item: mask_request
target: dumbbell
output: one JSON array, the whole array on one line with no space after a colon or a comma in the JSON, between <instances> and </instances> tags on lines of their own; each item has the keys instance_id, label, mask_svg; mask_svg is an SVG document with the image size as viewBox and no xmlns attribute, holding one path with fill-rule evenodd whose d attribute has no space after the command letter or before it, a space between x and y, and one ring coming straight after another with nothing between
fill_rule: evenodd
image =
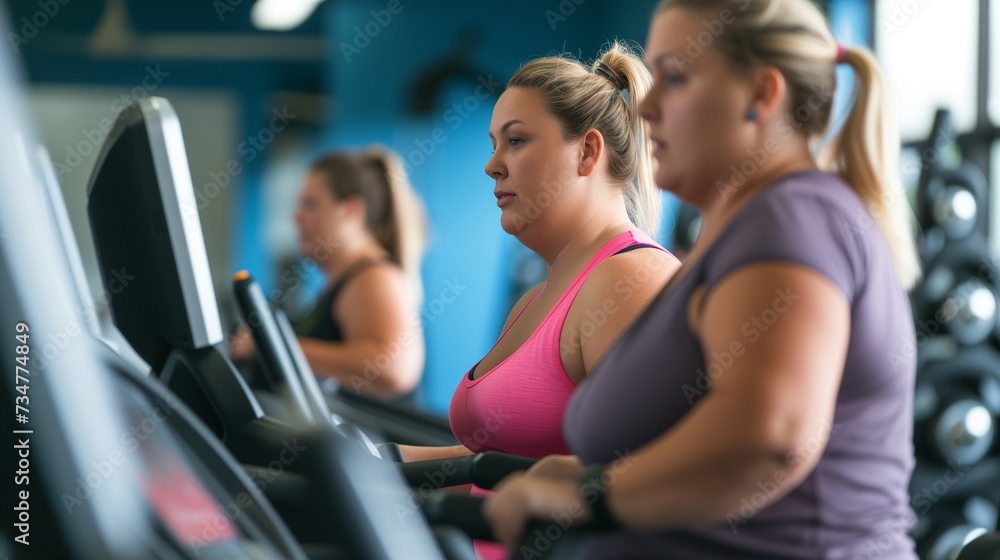
<instances>
[{"instance_id":1,"label":"dumbbell","mask_svg":"<svg viewBox=\"0 0 1000 560\"><path fill-rule=\"evenodd\" d=\"M996 422L1000 411L1000 353L986 346L961 350L950 359L923 363L919 371L915 395L914 410L915 427L914 438L918 453L952 465L965 466L974 464L986 457L993 448L997 430Z\"/></svg>"},{"instance_id":2,"label":"dumbbell","mask_svg":"<svg viewBox=\"0 0 1000 560\"><path fill-rule=\"evenodd\" d=\"M922 549L918 545L918 550L922 550L920 557L924 560L955 560L965 546L979 537L987 533L987 529L980 526L960 523L956 523L945 526L940 532L935 532L927 547Z\"/></svg>"},{"instance_id":3,"label":"dumbbell","mask_svg":"<svg viewBox=\"0 0 1000 560\"><path fill-rule=\"evenodd\" d=\"M982 496L974 495L944 503L922 518L914 532L917 536L917 547L923 560L954 560L969 543L988 532L989 528L995 526L997 521L997 504Z\"/></svg>"},{"instance_id":4,"label":"dumbbell","mask_svg":"<svg viewBox=\"0 0 1000 560\"><path fill-rule=\"evenodd\" d=\"M956 560L1000 560L1000 532L993 532L981 536L963 547Z\"/></svg>"},{"instance_id":5,"label":"dumbbell","mask_svg":"<svg viewBox=\"0 0 1000 560\"><path fill-rule=\"evenodd\" d=\"M948 110L941 109L936 112L928 139L920 146L921 170L916 191L916 216L923 232L923 241L920 247L921 258L926 264L952 249L951 244L967 239L977 231L984 232L986 199L990 187L982 170L969 162L959 162L956 168L945 168L946 149L954 145L954 133L951 115Z\"/></svg>"},{"instance_id":6,"label":"dumbbell","mask_svg":"<svg viewBox=\"0 0 1000 560\"><path fill-rule=\"evenodd\" d=\"M925 231L938 227L946 240L952 242L967 238L982 225L984 203L988 187L985 177L981 171L971 163L964 162L956 169L937 169L926 180L926 187L921 194L924 208L921 224Z\"/></svg>"},{"instance_id":7,"label":"dumbbell","mask_svg":"<svg viewBox=\"0 0 1000 560\"><path fill-rule=\"evenodd\" d=\"M994 283L994 285L1000 286L1000 252L993 256L984 256L981 261L981 265L978 272L978 276ZM1000 349L1000 317L998 317L995 326L992 339L994 346Z\"/></svg>"},{"instance_id":8,"label":"dumbbell","mask_svg":"<svg viewBox=\"0 0 1000 560\"><path fill-rule=\"evenodd\" d=\"M970 392L958 390L947 391L943 396L933 388L925 385L919 389L922 393L935 392L935 397L921 397L933 401L937 401L933 412L923 417L917 415L915 430L917 437L917 449L924 455L928 455L946 463L964 466L974 464L984 458L992 447L996 432L995 419L983 402Z\"/></svg>"},{"instance_id":9,"label":"dumbbell","mask_svg":"<svg viewBox=\"0 0 1000 560\"><path fill-rule=\"evenodd\" d=\"M946 330L959 344L970 346L980 344L996 332L1000 299L1000 275L984 265L984 260L989 254L987 243L979 235L974 235L955 245L949 245L927 264L925 280L914 294L914 302L918 321L923 325L930 325L929 332L924 334L934 335L940 330Z\"/></svg>"}]
</instances>

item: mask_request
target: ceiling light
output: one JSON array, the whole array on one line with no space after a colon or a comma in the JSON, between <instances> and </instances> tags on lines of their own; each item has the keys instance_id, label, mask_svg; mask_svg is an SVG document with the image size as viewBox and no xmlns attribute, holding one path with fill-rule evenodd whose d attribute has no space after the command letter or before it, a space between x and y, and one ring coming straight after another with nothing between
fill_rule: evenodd
<instances>
[{"instance_id":1,"label":"ceiling light","mask_svg":"<svg viewBox=\"0 0 1000 560\"><path fill-rule=\"evenodd\" d=\"M277 31L286 31L291 30L299 26L309 18L323 0L257 0L251 10L251 20L254 26L262 30Z\"/></svg>"}]
</instances>

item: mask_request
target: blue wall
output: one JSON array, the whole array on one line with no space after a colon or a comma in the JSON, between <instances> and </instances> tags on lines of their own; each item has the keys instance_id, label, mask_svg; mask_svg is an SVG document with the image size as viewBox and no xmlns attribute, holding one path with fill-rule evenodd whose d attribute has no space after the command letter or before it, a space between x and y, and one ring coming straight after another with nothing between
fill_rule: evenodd
<instances>
[{"instance_id":1,"label":"blue wall","mask_svg":"<svg viewBox=\"0 0 1000 560\"><path fill-rule=\"evenodd\" d=\"M492 149L487 135L492 108L505 82L524 61L563 50L592 59L604 43L617 37L643 44L654 0L632 3L627 10L592 1L421 2L380 0L376 1L327 3L328 52L327 75L334 105L324 147L381 142L397 150L411 168L413 184L426 201L432 227L432 241L424 266L425 304L423 312L429 358L422 386L423 404L444 413L460 377L486 353L497 336L510 304L511 266L517 242L502 232L492 192L493 182L482 171ZM420 115L408 109L416 83L440 72L453 78L444 80L435 104ZM441 67L441 60L454 60L452 75Z\"/></svg>"}]
</instances>

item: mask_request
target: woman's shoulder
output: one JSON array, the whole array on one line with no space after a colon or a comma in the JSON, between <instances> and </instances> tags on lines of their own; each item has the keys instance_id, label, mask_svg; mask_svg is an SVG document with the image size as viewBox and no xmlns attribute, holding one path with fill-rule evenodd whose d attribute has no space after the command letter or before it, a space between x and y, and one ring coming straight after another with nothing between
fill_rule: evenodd
<instances>
[{"instance_id":1,"label":"woman's shoulder","mask_svg":"<svg viewBox=\"0 0 1000 560\"><path fill-rule=\"evenodd\" d=\"M817 207L826 213L855 215L865 211L864 205L855 190L838 175L830 172L813 169L790 174L777 180L758 194L745 208L747 214L773 212L776 207L786 211L800 207Z\"/></svg>"},{"instance_id":2,"label":"woman's shoulder","mask_svg":"<svg viewBox=\"0 0 1000 560\"><path fill-rule=\"evenodd\" d=\"M593 269L581 288L578 297L584 300L603 299L630 299L631 295L642 294L652 295L659 292L680 267L681 263L675 256L661 247L657 245L640 247L612 255L601 262Z\"/></svg>"},{"instance_id":3,"label":"woman's shoulder","mask_svg":"<svg viewBox=\"0 0 1000 560\"><path fill-rule=\"evenodd\" d=\"M342 281L345 285L355 283L356 280L363 279L369 279L377 277L393 278L405 276L399 264L387 257L373 257L373 258L362 260L350 267Z\"/></svg>"},{"instance_id":4,"label":"woman's shoulder","mask_svg":"<svg viewBox=\"0 0 1000 560\"><path fill-rule=\"evenodd\" d=\"M596 266L590 276L599 280L607 278L625 278L631 276L637 276L641 277L668 274L680 267L680 262L674 255L664 248L651 240L647 242L641 240L638 244L628 247L623 251L614 254L605 259Z\"/></svg>"},{"instance_id":5,"label":"woman's shoulder","mask_svg":"<svg viewBox=\"0 0 1000 560\"><path fill-rule=\"evenodd\" d=\"M850 295L866 267L872 240L879 235L878 227L854 190L835 174L814 170L794 174L777 181L760 193L744 207L706 255L705 264L708 277L712 283L739 267L754 261L790 261L816 269L829 276Z\"/></svg>"},{"instance_id":6,"label":"woman's shoulder","mask_svg":"<svg viewBox=\"0 0 1000 560\"><path fill-rule=\"evenodd\" d=\"M852 237L863 233L871 223L870 214L856 192L837 175L817 170L810 170L792 174L776 181L753 196L730 221L720 239L723 245L734 244L738 245L768 243L800 245L814 237L816 232L839 237L846 235ZM813 240L822 240L822 236Z\"/></svg>"},{"instance_id":7,"label":"woman's shoulder","mask_svg":"<svg viewBox=\"0 0 1000 560\"><path fill-rule=\"evenodd\" d=\"M400 266L388 259L373 259L355 266L348 277L341 280L335 305L343 301L349 301L356 298L377 298L391 291L405 288L407 280Z\"/></svg>"}]
</instances>

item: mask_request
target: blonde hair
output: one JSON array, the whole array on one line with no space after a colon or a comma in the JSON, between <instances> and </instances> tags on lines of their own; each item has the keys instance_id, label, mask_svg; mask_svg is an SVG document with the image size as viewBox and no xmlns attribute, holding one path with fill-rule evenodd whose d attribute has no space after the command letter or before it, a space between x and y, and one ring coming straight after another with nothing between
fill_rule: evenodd
<instances>
[{"instance_id":1,"label":"blonde hair","mask_svg":"<svg viewBox=\"0 0 1000 560\"><path fill-rule=\"evenodd\" d=\"M610 177L623 185L626 207L631 220L640 229L655 237L659 226L661 209L659 193L653 180L653 165L648 124L639 116L638 104L651 88L652 78L643 61L625 43L615 41L589 67L567 56L553 56L534 60L524 65L507 83L507 88L516 87L537 91L545 109L559 121L566 141L578 141L589 129L596 129L602 134L607 149Z\"/></svg>"},{"instance_id":2,"label":"blonde hair","mask_svg":"<svg viewBox=\"0 0 1000 560\"><path fill-rule=\"evenodd\" d=\"M819 154L819 167L836 173L855 190L876 223L891 252L898 277L906 288L911 288L920 277L920 265L913 237L913 216L898 176L899 136L887 86L877 62L869 51L858 48L843 49L843 56L823 13L810 0L741 0L740 4L728 0L662 0L657 9L657 13L674 7L696 12L718 12L725 25L711 45L725 56L734 71L745 72L760 66L771 66L780 71L786 80L790 97L792 125L813 144L822 140L830 125L836 79L835 68L840 58L855 70L856 84L851 108L841 129Z\"/></svg>"},{"instance_id":3,"label":"blonde hair","mask_svg":"<svg viewBox=\"0 0 1000 560\"><path fill-rule=\"evenodd\" d=\"M393 151L380 146L372 146L358 154L344 151L334 152L322 157L312 164L309 171L321 173L325 178L325 183L336 201L358 195L364 200L366 209L365 224L367 229L402 270L418 302L422 293L420 266L427 238L427 220L422 202L410 183L401 160Z\"/></svg>"}]
</instances>

